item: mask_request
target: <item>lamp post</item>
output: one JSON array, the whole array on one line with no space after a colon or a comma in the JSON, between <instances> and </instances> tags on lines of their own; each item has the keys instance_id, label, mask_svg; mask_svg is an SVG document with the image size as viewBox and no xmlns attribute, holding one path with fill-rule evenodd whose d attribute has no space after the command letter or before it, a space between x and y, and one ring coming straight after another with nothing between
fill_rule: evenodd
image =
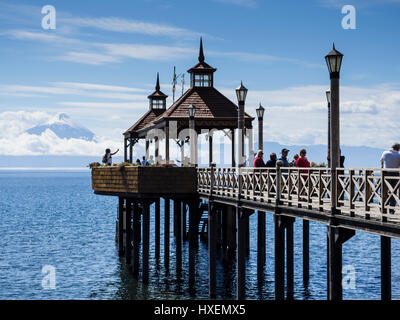
<instances>
[{"instance_id":1,"label":"lamp post","mask_svg":"<svg viewBox=\"0 0 400 320\"><path fill-rule=\"evenodd\" d=\"M265 110L260 103L259 107L256 110L257 115L258 119L258 150L263 150L263 119Z\"/></svg>"},{"instance_id":2,"label":"lamp post","mask_svg":"<svg viewBox=\"0 0 400 320\"><path fill-rule=\"evenodd\" d=\"M338 188L337 169L340 165L340 127L339 118L340 114L339 107L339 85L340 71L343 55L335 49L334 43L333 49L325 58L330 75L330 151L331 185L331 214L334 215L338 210ZM328 283L328 299L333 300L342 300L342 245L343 241L337 236L341 231L339 228L329 225L327 226L328 260L328 273L327 277Z\"/></svg>"},{"instance_id":3,"label":"lamp post","mask_svg":"<svg viewBox=\"0 0 400 320\"><path fill-rule=\"evenodd\" d=\"M196 154L197 150L196 149L197 147L195 141L197 135L195 129L195 122L194 120L196 109L194 105L190 105L188 109L189 115L189 121L190 141L190 160L191 166L196 166L197 164L197 159Z\"/></svg>"},{"instance_id":4,"label":"lamp post","mask_svg":"<svg viewBox=\"0 0 400 320\"><path fill-rule=\"evenodd\" d=\"M340 166L340 124L339 119L340 115L339 108L339 85L340 71L343 55L335 49L335 45L333 43L333 49L325 58L328 68L330 75L330 115L331 113L330 130L331 149L330 153L331 165L331 169L334 170Z\"/></svg>"},{"instance_id":5,"label":"lamp post","mask_svg":"<svg viewBox=\"0 0 400 320\"><path fill-rule=\"evenodd\" d=\"M331 139L330 129L331 131L331 109L330 111L331 105L331 92L332 91L328 90L326 92L328 111L328 137L327 150L327 154L328 168L330 168L331 164L330 155L331 143L330 139Z\"/></svg>"},{"instance_id":6,"label":"lamp post","mask_svg":"<svg viewBox=\"0 0 400 320\"><path fill-rule=\"evenodd\" d=\"M238 165L239 167L243 167L244 163L243 164L244 154L244 110L245 102L248 90L248 89L244 87L242 81L241 84L236 90L236 92L238 103L239 108L238 113L238 119L239 141L239 150Z\"/></svg>"}]
</instances>

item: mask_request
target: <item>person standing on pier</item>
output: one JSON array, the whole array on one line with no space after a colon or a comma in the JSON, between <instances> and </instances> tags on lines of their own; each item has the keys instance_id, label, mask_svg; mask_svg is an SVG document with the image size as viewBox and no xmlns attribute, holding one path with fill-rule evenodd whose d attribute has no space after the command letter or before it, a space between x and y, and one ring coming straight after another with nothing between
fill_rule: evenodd
<instances>
[{"instance_id":1,"label":"person standing on pier","mask_svg":"<svg viewBox=\"0 0 400 320\"><path fill-rule=\"evenodd\" d=\"M263 160L263 151L261 150L260 149L257 153L257 154L254 160L254 167L257 168L261 167L265 167L265 164Z\"/></svg>"},{"instance_id":2,"label":"person standing on pier","mask_svg":"<svg viewBox=\"0 0 400 320\"><path fill-rule=\"evenodd\" d=\"M400 152L399 154L400 147L400 143L396 142L392 144L392 149L387 151L383 152L380 160L381 164L381 168L390 169L396 169L400 168ZM387 176L394 177L398 177L399 173L397 172L389 171L384 173ZM393 206L392 207L396 206L396 202L395 198L391 195L389 202L389 206ZM392 179L388 178L390 184L393 188L395 187L397 183L397 179ZM394 209L390 209L389 212L394 215Z\"/></svg>"},{"instance_id":3,"label":"person standing on pier","mask_svg":"<svg viewBox=\"0 0 400 320\"><path fill-rule=\"evenodd\" d=\"M291 167L296 167L297 165L297 160L299 157L300 156L296 153L295 155L294 153L293 160L290 164Z\"/></svg>"},{"instance_id":4,"label":"person standing on pier","mask_svg":"<svg viewBox=\"0 0 400 320\"><path fill-rule=\"evenodd\" d=\"M270 160L267 161L266 166L267 167L275 168L276 167L277 157L275 153L271 153L270 156Z\"/></svg>"},{"instance_id":5,"label":"person standing on pier","mask_svg":"<svg viewBox=\"0 0 400 320\"><path fill-rule=\"evenodd\" d=\"M287 158L289 150L285 148L283 150L282 148L281 155L282 155L281 158L279 158L283 163L283 167L288 167L290 166Z\"/></svg>"},{"instance_id":6,"label":"person standing on pier","mask_svg":"<svg viewBox=\"0 0 400 320\"><path fill-rule=\"evenodd\" d=\"M118 153L119 149L118 149L113 153L111 153L111 150L107 148L105 151L105 156L104 154L102 162L106 164L107 165L112 165L112 156Z\"/></svg>"}]
</instances>

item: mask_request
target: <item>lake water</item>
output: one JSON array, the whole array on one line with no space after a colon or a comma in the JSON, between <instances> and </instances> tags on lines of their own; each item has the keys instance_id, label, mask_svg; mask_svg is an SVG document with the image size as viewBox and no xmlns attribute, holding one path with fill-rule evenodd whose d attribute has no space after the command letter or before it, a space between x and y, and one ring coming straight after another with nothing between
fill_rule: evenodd
<instances>
[{"instance_id":1,"label":"lake water","mask_svg":"<svg viewBox=\"0 0 400 320\"><path fill-rule=\"evenodd\" d=\"M196 283L194 292L188 289L188 242L183 243L183 263L181 279L176 280L174 259L175 245L173 235L171 240L170 274L166 276L162 260L155 262L153 241L151 241L149 284L145 286L132 278L123 261L119 258L115 242L115 224L118 201L115 197L97 196L93 194L89 171L0 171L0 299L208 299L207 246L200 241L196 257ZM343 245L343 265L350 265L355 271L355 288L349 288L343 291L343 299L380 299L380 236L357 232L356 236ZM302 221L295 221L295 285L294 298L299 300L310 299L326 299L326 226L310 222L310 279L308 287L304 287L302 280ZM264 282L258 283L256 275L256 213L250 217L251 248L247 264L247 298L268 300L274 298L274 264L273 219L271 214L267 214L267 259ZM224 263L217 261L217 299L231 299L235 297L235 263ZM399 242L395 238L392 242L392 299L400 299ZM41 270L45 265L55 272L55 288L48 288L46 280L50 274ZM161 260L163 256L163 227L161 233ZM150 230L151 240L155 234ZM155 226L151 219L151 230Z\"/></svg>"}]
</instances>

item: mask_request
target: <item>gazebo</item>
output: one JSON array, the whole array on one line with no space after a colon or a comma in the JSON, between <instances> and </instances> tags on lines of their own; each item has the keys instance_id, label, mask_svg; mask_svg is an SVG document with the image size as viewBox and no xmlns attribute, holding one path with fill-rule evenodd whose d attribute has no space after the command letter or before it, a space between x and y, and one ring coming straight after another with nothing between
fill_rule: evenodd
<instances>
[{"instance_id":1,"label":"gazebo","mask_svg":"<svg viewBox=\"0 0 400 320\"><path fill-rule=\"evenodd\" d=\"M154 140L156 161L159 162L159 140L165 139L165 162L170 163L169 146L170 139L175 139L181 149L182 161L184 156L184 143L188 140L190 123L191 118L189 114L190 109L195 110L192 120L192 125L197 134L208 132L209 152L209 164L213 163L213 145L212 134L218 130L223 130L230 139L232 146L232 166L235 166L235 131L238 127L238 106L227 98L214 87L214 72L218 70L205 63L202 40L200 38L200 45L198 63L188 70L190 77L190 88L174 103L166 110L166 95L160 91L159 78L157 73L156 89L149 97L149 111L124 133L125 149L124 157L126 161L132 162L132 148L141 138L146 140L146 158L148 158L150 142ZM252 122L254 118L245 113L244 118L244 129L252 129ZM250 160L253 155L253 147L252 134L248 134ZM197 136L194 142L197 150ZM197 165L197 155L195 163L191 163Z\"/></svg>"}]
</instances>

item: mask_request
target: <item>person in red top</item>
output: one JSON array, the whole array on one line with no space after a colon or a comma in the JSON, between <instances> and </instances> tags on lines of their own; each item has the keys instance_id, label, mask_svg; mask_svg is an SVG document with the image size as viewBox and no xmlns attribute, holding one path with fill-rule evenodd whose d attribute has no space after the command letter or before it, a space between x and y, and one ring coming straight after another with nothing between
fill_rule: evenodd
<instances>
[{"instance_id":1,"label":"person in red top","mask_svg":"<svg viewBox=\"0 0 400 320\"><path fill-rule=\"evenodd\" d=\"M301 149L300 152L300 156L297 160L296 165L296 167L301 168L309 168L310 166L310 164L307 158L306 157L306 153L307 153L305 149ZM302 196L306 195L306 190L303 189L303 183L302 179L305 181L306 181L308 175L308 171L306 170L301 170L301 173L306 173L302 175L302 177L299 182L300 183L300 187L299 191ZM305 201L307 200L303 198L299 200L301 201Z\"/></svg>"},{"instance_id":2,"label":"person in red top","mask_svg":"<svg viewBox=\"0 0 400 320\"><path fill-rule=\"evenodd\" d=\"M301 149L300 152L300 156L297 160L296 165L296 167L300 167L309 168L310 166L310 164L307 158L306 157L306 149ZM307 173L306 169L301 171Z\"/></svg>"},{"instance_id":3,"label":"person in red top","mask_svg":"<svg viewBox=\"0 0 400 320\"><path fill-rule=\"evenodd\" d=\"M263 151L261 150L260 149L257 153L256 158L254 160L254 167L256 168L261 167L265 167L265 164L262 158L263 158Z\"/></svg>"}]
</instances>

